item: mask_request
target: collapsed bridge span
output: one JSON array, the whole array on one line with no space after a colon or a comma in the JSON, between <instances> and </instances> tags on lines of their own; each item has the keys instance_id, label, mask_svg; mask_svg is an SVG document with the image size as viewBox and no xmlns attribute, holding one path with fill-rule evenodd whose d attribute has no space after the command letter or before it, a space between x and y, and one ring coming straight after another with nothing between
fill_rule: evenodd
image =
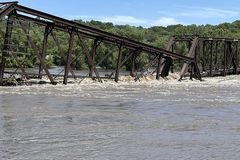
<instances>
[{"instance_id":1,"label":"collapsed bridge span","mask_svg":"<svg viewBox=\"0 0 240 160\"><path fill-rule=\"evenodd\" d=\"M187 56L190 57L194 57L199 67L200 72L202 76L212 77L215 76L224 76L232 74L239 74L240 70L240 58L239 45L240 39L228 38L205 37L194 35L178 35L171 38L170 43L172 51L176 51L179 46L184 45L188 48L189 52ZM185 76L189 65L184 64L180 73L181 78Z\"/></svg>"},{"instance_id":2,"label":"collapsed bridge span","mask_svg":"<svg viewBox=\"0 0 240 160\"><path fill-rule=\"evenodd\" d=\"M0 16L1 22L5 28L0 35L2 35L3 41L3 48L1 56L0 75L0 85L4 85L4 81L8 79L11 75L19 74L26 79L34 75L39 78L46 76L52 84L56 84L56 77L63 77L62 83L67 85L69 77L78 78L90 77L102 81L103 78L113 79L118 83L121 70L125 63L130 61L131 64L130 75L135 76L140 69L136 67L136 60L143 52L148 55L151 59L148 63L148 67L154 68L153 74L155 74L157 80L161 76L166 77L176 61L182 63L182 68L181 77L184 77L188 71L191 75L195 75L196 78L201 79L201 75L197 60L195 51L197 50L199 38L188 38L189 42L191 45L187 54L180 54L174 50L174 46L179 39L175 38L171 39L166 49L161 48L140 42L104 31L96 28L85 25L46 13L29 8L18 4L18 2L5 2L0 4ZM98 70L98 66L111 56L110 54L103 55L98 61L96 57L98 54L98 48L103 44L114 45L118 49L117 58L114 67L109 74L101 75ZM64 63L64 68L58 73L52 73L47 64L48 50L48 44L51 37L58 48L59 55ZM80 54L74 54L73 45L77 45L85 55L88 66L88 70L85 76L78 74L73 64L78 62ZM29 72L23 62L33 58L37 59L39 65L38 68L38 72ZM35 38L31 31L36 25L44 28L43 38L41 42L36 42ZM68 36L67 46L68 46L67 52L63 51L61 39L59 39L55 33L55 31L60 31L66 33ZM21 45L12 40L15 34L25 40L24 51L24 53L17 48ZM14 59L17 63L16 70L10 72L7 68L10 58ZM90 41L93 45L90 49L85 46L86 41ZM144 69L141 69L140 73L143 73Z\"/></svg>"}]
</instances>

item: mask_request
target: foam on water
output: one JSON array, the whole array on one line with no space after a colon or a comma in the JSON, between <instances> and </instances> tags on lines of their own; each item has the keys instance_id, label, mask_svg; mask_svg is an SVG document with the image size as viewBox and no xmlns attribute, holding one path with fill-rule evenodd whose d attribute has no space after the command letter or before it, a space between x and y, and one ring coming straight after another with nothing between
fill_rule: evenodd
<instances>
[{"instance_id":1,"label":"foam on water","mask_svg":"<svg viewBox=\"0 0 240 160\"><path fill-rule=\"evenodd\" d=\"M167 89L170 88L183 88L187 90L190 88L197 88L220 87L240 87L240 75L235 75L223 77L211 77L203 78L203 81L195 80L191 80L187 78L183 79L182 82L178 81L179 77L179 74L171 74L166 78L160 78L160 80L156 80L154 76L145 76L136 81L133 77L129 76L121 76L119 82L117 83L112 80L103 80L103 83L98 82L89 78L85 78L84 80L80 79L70 79L71 84L65 85L59 83L55 86L49 84L24 86L8 87L0 87L0 94L12 93L13 94L42 94L40 93L48 94L52 94L57 91L61 95L68 95L65 93L70 93L74 95L76 93L80 93L87 88L92 90L97 89L106 89L108 88L122 90L131 88L135 88L135 90L139 90L151 88ZM47 79L43 79L44 81L48 81Z\"/></svg>"},{"instance_id":2,"label":"foam on water","mask_svg":"<svg viewBox=\"0 0 240 160\"><path fill-rule=\"evenodd\" d=\"M124 160L129 159L147 159L151 160L166 159L187 159L191 160L202 159L225 159L238 160L240 156L240 107L240 79L239 75L223 77L204 78L204 81L186 79L180 82L178 74L172 74L165 79L155 80L154 76L144 77L137 81L130 77L121 77L120 82L116 83L112 80L107 80L102 83L89 79L79 80L69 79L69 85L57 84L56 86L48 84L40 85L8 87L0 87L0 159L95 159L99 160L112 159Z\"/></svg>"}]
</instances>

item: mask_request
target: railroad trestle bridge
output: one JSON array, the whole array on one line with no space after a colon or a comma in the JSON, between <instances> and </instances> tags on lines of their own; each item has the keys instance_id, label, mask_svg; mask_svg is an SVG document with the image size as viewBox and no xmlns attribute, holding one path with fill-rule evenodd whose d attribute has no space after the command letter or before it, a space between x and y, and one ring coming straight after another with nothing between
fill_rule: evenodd
<instances>
[{"instance_id":1,"label":"railroad trestle bridge","mask_svg":"<svg viewBox=\"0 0 240 160\"><path fill-rule=\"evenodd\" d=\"M0 66L0 85L5 85L10 77L16 75L20 75L25 78L36 77L41 79L44 76L48 78L52 84L57 84L56 77L62 77L62 83L67 84L69 78L82 78L89 77L97 80L101 82L104 78L109 79L113 79L118 83L122 68L126 62L131 63L130 75L134 77L143 76L145 71L149 68L153 68L152 74L156 75L156 79L168 76L169 72L174 70L178 67L182 68L180 71L180 81L183 77L187 76L201 80L203 76L224 76L230 74L238 74L240 70L239 65L239 40L226 38L214 38L194 36L175 36L171 38L166 48L164 49L110 33L102 30L65 19L20 5L16 2L5 2L0 4L0 17L2 26L0 35L3 43ZM118 53L115 68L106 75L99 74L98 66L111 56L111 52L102 56L100 60L96 60L99 46L104 45L109 45L117 47ZM64 62L64 68L58 73L52 73L46 62L48 55L47 51L50 37L57 47L59 55ZM88 64L89 71L84 75L78 74L72 63L78 62L81 55L74 55L73 49L73 45L77 45L85 56ZM34 57L39 61L38 71L32 72L25 68L23 62ZM150 59L146 68L142 69L136 67L136 59L143 53L148 55ZM43 37L41 42L36 42L34 34L29 33L34 26L39 26L44 28ZM68 42L66 42L68 47L66 54L62 47L62 42L54 31L61 31L68 35ZM12 38L16 34L24 39L25 43L23 45L25 52L19 52L20 42L14 42ZM10 58L15 60L18 64L15 70L8 70L7 68ZM178 45L186 45L188 49L180 53ZM91 48L87 48L86 42L92 42Z\"/></svg>"}]
</instances>

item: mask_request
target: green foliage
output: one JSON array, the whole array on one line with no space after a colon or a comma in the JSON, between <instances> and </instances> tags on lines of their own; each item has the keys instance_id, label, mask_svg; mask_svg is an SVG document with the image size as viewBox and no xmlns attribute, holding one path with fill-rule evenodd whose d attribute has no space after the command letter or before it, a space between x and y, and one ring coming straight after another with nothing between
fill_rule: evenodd
<instances>
[{"instance_id":1,"label":"green foliage","mask_svg":"<svg viewBox=\"0 0 240 160\"><path fill-rule=\"evenodd\" d=\"M125 25L114 25L111 23L104 23L96 21L85 22L81 20L75 20L76 22L98 28L102 30L138 41L153 45L162 48L166 48L169 38L174 35L195 35L211 37L219 37L240 38L240 21L236 21L232 23L225 23L214 26L212 25L190 25L186 26L180 25L173 25L166 27L155 26L150 28L136 27ZM20 62L24 62L22 65L26 67L34 67L38 65L39 61L36 54L41 54L45 28L34 24L30 24L30 29L28 33L38 49L39 53L35 53L31 48L31 46L28 42L28 38L19 26L19 24L15 24L12 37L12 44L16 45L17 47L10 49L23 54L18 55ZM47 53L45 61L48 67L55 66L61 66L65 64L68 48L69 34L59 31L53 30L60 44L61 51L50 35L48 41ZM89 68L87 60L86 51L91 54L92 50L93 40L84 39L84 50L81 45L79 40L76 35L74 41L73 54L72 58L73 60L72 66L77 69L87 69ZM115 69L118 56L118 48L110 44L103 43L97 48L96 63L102 60L105 55L110 55L98 66L106 69ZM149 54L142 53L137 59L136 66L138 68L142 68L146 66L150 60ZM17 67L18 64L11 55L7 62L7 67ZM175 51L181 54L186 53L187 49L187 45L178 45ZM0 59L2 55L3 43L3 39L4 33L1 34L0 49ZM0 24L0 30L4 31L5 23L3 20ZM131 66L130 60L123 66L128 70ZM130 52L124 49L124 58Z\"/></svg>"}]
</instances>

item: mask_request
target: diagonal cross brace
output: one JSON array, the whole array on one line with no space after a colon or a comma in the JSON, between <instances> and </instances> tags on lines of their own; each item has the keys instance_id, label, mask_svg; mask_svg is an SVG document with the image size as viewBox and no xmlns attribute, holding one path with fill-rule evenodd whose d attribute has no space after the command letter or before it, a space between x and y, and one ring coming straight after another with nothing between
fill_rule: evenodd
<instances>
[{"instance_id":1,"label":"diagonal cross brace","mask_svg":"<svg viewBox=\"0 0 240 160\"><path fill-rule=\"evenodd\" d=\"M196 52L195 52L198 45L199 39L200 38L196 37L193 39L192 45L189 52L186 56L190 58L195 58L195 55L196 57ZM182 79L185 75L188 69L189 65L189 63L184 63L184 64L180 73L180 79L178 80L182 80ZM197 66L197 64L196 59L195 59L194 66L195 67L199 68ZM200 73L196 73L198 74L196 75L200 75ZM201 79L201 77L197 77L200 79ZM198 68L197 70L196 68L197 72L198 72Z\"/></svg>"}]
</instances>

